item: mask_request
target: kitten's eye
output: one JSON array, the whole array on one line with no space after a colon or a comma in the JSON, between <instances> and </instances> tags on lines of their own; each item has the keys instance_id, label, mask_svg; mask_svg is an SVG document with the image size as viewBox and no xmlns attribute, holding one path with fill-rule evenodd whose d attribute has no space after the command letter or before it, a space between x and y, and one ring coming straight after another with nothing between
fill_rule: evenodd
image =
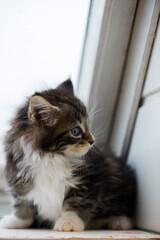
<instances>
[{"instance_id":1,"label":"kitten's eye","mask_svg":"<svg viewBox=\"0 0 160 240\"><path fill-rule=\"evenodd\" d=\"M82 131L80 127L76 127L71 130L72 135L77 137L78 136L82 134Z\"/></svg>"}]
</instances>

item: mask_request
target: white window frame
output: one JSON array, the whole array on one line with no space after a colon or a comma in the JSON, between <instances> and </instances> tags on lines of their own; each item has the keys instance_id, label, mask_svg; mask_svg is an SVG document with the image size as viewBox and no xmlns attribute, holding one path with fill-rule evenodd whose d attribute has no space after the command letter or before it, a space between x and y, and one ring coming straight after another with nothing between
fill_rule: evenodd
<instances>
[{"instance_id":1,"label":"white window frame","mask_svg":"<svg viewBox=\"0 0 160 240\"><path fill-rule=\"evenodd\" d=\"M91 6L90 17L89 21L86 41L82 61L80 72L78 93L82 100L88 105L89 109L93 110L96 112L101 108L101 113L96 115L97 116L91 119L91 125L92 129L100 129L101 134L100 138L104 141L108 141L112 124L112 120L114 115L116 101L124 67L129 44L137 4L137 0L106 0L93 0Z\"/></svg>"},{"instance_id":2,"label":"white window frame","mask_svg":"<svg viewBox=\"0 0 160 240\"><path fill-rule=\"evenodd\" d=\"M87 34L80 72L78 94L91 111L98 112L100 107L101 114L98 117L98 113L91 121L92 129L100 129L100 139L108 143L111 147L116 155L126 158L133 129L137 110L151 52L156 30L159 12L159 0L144 0L140 1L132 0L131 1L125 0L92 0Z\"/></svg>"},{"instance_id":3,"label":"white window frame","mask_svg":"<svg viewBox=\"0 0 160 240\"><path fill-rule=\"evenodd\" d=\"M127 158L128 151L136 117L139 103L140 103L141 95L147 71L149 61L151 54L155 36L158 21L160 10L160 0L155 0L151 1L149 0L141 0L138 5L136 17L133 31L132 35L128 54L124 73L123 80L120 91L121 91L117 103L117 107L113 125L112 128L112 132L110 140L110 145L117 156L122 156L125 158Z\"/></svg>"}]
</instances>

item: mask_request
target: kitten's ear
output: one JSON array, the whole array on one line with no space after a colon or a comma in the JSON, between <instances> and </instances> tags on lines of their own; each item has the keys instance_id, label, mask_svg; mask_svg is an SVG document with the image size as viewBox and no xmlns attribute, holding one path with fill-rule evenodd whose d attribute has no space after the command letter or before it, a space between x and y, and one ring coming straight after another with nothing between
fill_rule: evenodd
<instances>
[{"instance_id":1,"label":"kitten's ear","mask_svg":"<svg viewBox=\"0 0 160 240\"><path fill-rule=\"evenodd\" d=\"M71 80L69 79L65 81L57 87L57 89L61 89L66 92L72 94L74 94L73 85Z\"/></svg>"},{"instance_id":2,"label":"kitten's ear","mask_svg":"<svg viewBox=\"0 0 160 240\"><path fill-rule=\"evenodd\" d=\"M28 114L29 119L34 123L38 123L38 124L47 126L51 126L55 125L58 119L59 119L60 113L60 109L57 107L50 104L46 99L41 96L38 96L36 95L30 98Z\"/></svg>"}]
</instances>

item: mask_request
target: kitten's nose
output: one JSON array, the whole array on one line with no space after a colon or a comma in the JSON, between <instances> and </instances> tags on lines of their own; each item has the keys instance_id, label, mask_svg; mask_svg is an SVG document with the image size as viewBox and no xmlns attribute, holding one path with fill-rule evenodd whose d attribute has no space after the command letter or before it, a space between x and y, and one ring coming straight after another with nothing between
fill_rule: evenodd
<instances>
[{"instance_id":1,"label":"kitten's nose","mask_svg":"<svg viewBox=\"0 0 160 240\"><path fill-rule=\"evenodd\" d=\"M89 141L90 144L92 145L94 142L94 140Z\"/></svg>"}]
</instances>

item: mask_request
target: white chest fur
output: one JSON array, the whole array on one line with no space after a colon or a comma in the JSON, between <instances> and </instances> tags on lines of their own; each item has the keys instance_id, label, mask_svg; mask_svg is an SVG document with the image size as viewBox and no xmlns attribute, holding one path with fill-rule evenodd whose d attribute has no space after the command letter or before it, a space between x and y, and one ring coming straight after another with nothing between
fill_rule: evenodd
<instances>
[{"instance_id":1,"label":"white chest fur","mask_svg":"<svg viewBox=\"0 0 160 240\"><path fill-rule=\"evenodd\" d=\"M42 160L37 169L34 180L34 186L30 193L27 196L29 200L33 200L34 202L38 207L39 212L42 217L52 220L56 220L61 216L62 212L62 206L65 194L65 193L70 185L69 178L71 177L70 174L69 170L64 166L64 164L61 159L57 158L55 158L51 160L46 159L42 159Z\"/></svg>"},{"instance_id":2,"label":"white chest fur","mask_svg":"<svg viewBox=\"0 0 160 240\"><path fill-rule=\"evenodd\" d=\"M62 212L62 207L65 194L69 187L75 185L71 180L72 170L69 166L69 160L57 155L53 159L47 155L45 157L41 158L39 154L30 150L28 145L24 146L23 147L25 155L24 159L21 163L19 175L23 175L25 167L28 167L27 175L24 177L34 179L34 185L31 191L26 195L27 199L33 201L37 205L39 214L45 219L56 220L61 216Z\"/></svg>"}]
</instances>

